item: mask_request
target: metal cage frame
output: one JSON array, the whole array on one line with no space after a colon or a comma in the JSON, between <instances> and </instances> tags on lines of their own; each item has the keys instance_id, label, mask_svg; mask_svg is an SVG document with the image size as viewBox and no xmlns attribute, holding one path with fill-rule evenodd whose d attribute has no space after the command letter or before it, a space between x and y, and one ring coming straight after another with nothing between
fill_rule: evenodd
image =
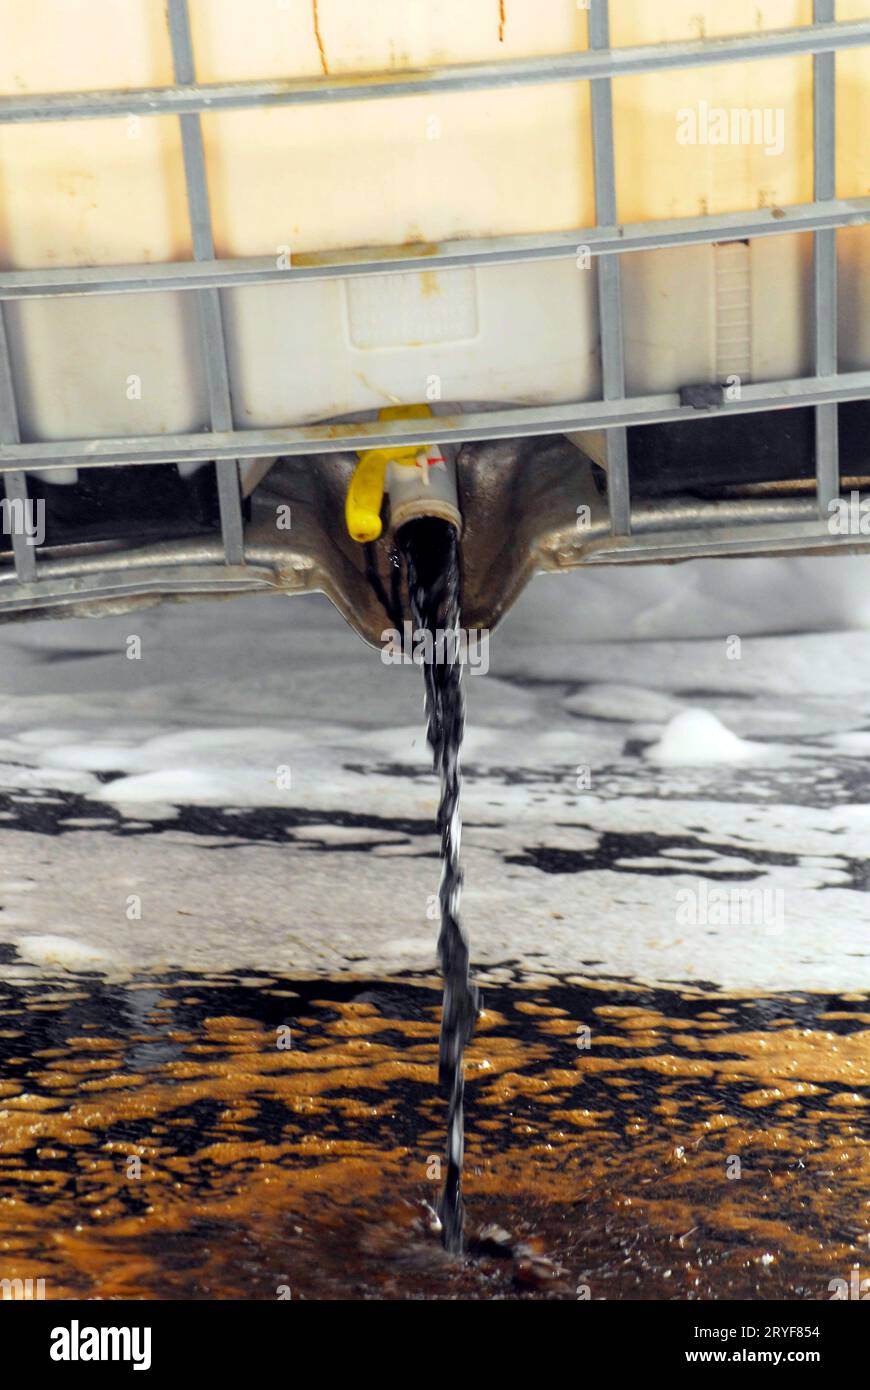
<instances>
[{"instance_id":1,"label":"metal cage frame","mask_svg":"<svg viewBox=\"0 0 870 1390\"><path fill-rule=\"evenodd\" d=\"M596 258L602 369L602 399L561 405L501 409L435 418L426 431L432 442L450 443L604 429L610 533L615 542L633 533L626 431L636 425L711 417L672 393L626 396L620 256L642 250L807 232L814 237L812 314L813 376L744 385L739 398L714 407L719 416L809 406L815 410L816 512L821 523L840 490L837 425L839 401L870 399L870 370L838 371L836 229L870 222L870 198L836 198L835 61L837 51L870 44L870 21L834 22L835 0L814 0L812 25L715 39L610 48L608 0L590 0L588 50L567 55L338 78L197 84L187 0L169 0L168 15L176 85L157 88L1 97L0 123L49 122L123 116L176 115L180 121L193 261L0 272L0 467L8 501L27 502L27 474L62 465L105 467L162 462L215 461L222 541L225 583L216 583L214 546L203 553L213 577L193 587L244 588L246 559L238 459L333 452L415 440L420 427L400 422L240 429L233 419L220 295L224 287L574 257L580 244ZM302 256L285 270L271 257L216 259L199 113L253 107L366 100L574 80L590 82L596 224L562 233L445 242L412 248L373 247ZM813 54L814 197L811 203L748 212L623 224L617 222L611 78L643 72L797 55ZM195 293L212 428L203 433L31 442L21 441L3 314L4 301L59 296L168 291ZM42 565L24 536L13 534L13 557L19 600L38 591ZM157 592L172 583L152 570ZM807 539L807 507L803 505L799 532ZM834 543L818 523L812 537ZM192 556L181 543L178 561L190 563ZM64 564L64 575L76 572L73 560Z\"/></svg>"}]
</instances>

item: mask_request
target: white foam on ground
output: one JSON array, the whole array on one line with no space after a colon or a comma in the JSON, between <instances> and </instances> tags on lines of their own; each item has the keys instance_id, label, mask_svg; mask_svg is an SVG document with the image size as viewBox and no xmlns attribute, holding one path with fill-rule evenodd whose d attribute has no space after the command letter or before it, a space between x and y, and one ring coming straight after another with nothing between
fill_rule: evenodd
<instances>
[{"instance_id":1,"label":"white foam on ground","mask_svg":"<svg viewBox=\"0 0 870 1390\"><path fill-rule=\"evenodd\" d=\"M765 623L785 627L797 614L822 626L861 613L853 598L870 561L834 561L830 573L824 562L758 562L541 580L491 644L492 674L466 679L469 714L464 801L465 914L475 961L496 974L502 961L522 961L533 974L675 983L703 979L733 990L870 988L870 908L849 867L870 843L870 808L857 795L829 808L815 798L837 758L863 768L870 724L870 636L855 632L777 638L753 637ZM426 911L438 885L437 836L397 829L396 820L431 826L438 794L425 739L419 670L385 667L322 600L249 599L168 607L98 622L75 619L0 630L0 784L35 802L61 790L121 811L129 829L155 823L158 833L118 835L105 827L70 826L58 837L0 824L0 935L44 968L134 970L263 969L297 975L325 971L369 975L435 966L435 926ZM677 893L709 881L784 893L784 933L747 923L679 922ZM303 817L284 842L246 842L241 828L257 807L287 807ZM241 817L239 837L187 832L176 808L191 804L234 808ZM660 763L638 755L638 738L677 754ZM142 637L142 661L124 657L130 633ZM129 894L142 898L141 921L125 917ZM740 660L732 660L725 639L742 636ZM778 747L782 730L806 742ZM625 641L644 627L658 640ZM701 625L705 640L677 640ZM280 766L290 766L289 785L279 785ZM365 824L337 824L350 812Z\"/></svg>"},{"instance_id":2,"label":"white foam on ground","mask_svg":"<svg viewBox=\"0 0 870 1390\"><path fill-rule=\"evenodd\" d=\"M662 692L645 689L636 685L603 684L590 686L564 700L563 708L570 713L607 720L635 723L668 719L684 707L682 701Z\"/></svg>"},{"instance_id":3,"label":"white foam on ground","mask_svg":"<svg viewBox=\"0 0 870 1390\"><path fill-rule=\"evenodd\" d=\"M78 972L107 972L112 960L102 951L73 938L50 935L25 935L18 937L16 943L19 956L28 963L46 966L58 967L64 970Z\"/></svg>"},{"instance_id":4,"label":"white foam on ground","mask_svg":"<svg viewBox=\"0 0 870 1390\"><path fill-rule=\"evenodd\" d=\"M727 728L715 715L701 708L691 708L678 713L668 723L660 740L645 751L645 756L651 761L670 766L700 766L725 763L739 763L762 759L770 751L763 745L742 739Z\"/></svg>"}]
</instances>

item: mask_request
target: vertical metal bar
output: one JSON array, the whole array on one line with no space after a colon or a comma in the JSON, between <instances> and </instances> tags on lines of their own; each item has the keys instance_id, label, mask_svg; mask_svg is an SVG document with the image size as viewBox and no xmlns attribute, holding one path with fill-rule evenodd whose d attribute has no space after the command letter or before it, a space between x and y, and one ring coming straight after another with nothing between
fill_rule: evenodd
<instances>
[{"instance_id":1,"label":"vertical metal bar","mask_svg":"<svg viewBox=\"0 0 870 1390\"><path fill-rule=\"evenodd\" d=\"M206 376L212 429L216 431L233 430L233 424L225 341L219 289L207 288L196 292L200 331ZM214 242L199 113L179 116L194 259L198 261L214 260ZM225 560L227 564L244 564L244 533L238 460L226 459L215 462ZM196 79L187 0L169 0L168 17L176 82L180 85L193 84Z\"/></svg>"},{"instance_id":2,"label":"vertical metal bar","mask_svg":"<svg viewBox=\"0 0 870 1390\"><path fill-rule=\"evenodd\" d=\"M0 444L15 444L20 442L19 422L2 304L0 304ZM29 543L24 527L15 527L13 510L10 506L7 510L12 540L13 555L17 580L22 583L32 583L37 577L35 547ZM17 471L4 475L5 495L8 503L19 503L26 520L26 513L28 497L26 476L24 472Z\"/></svg>"},{"instance_id":3,"label":"vertical metal bar","mask_svg":"<svg viewBox=\"0 0 870 1390\"><path fill-rule=\"evenodd\" d=\"M621 268L618 255L602 255L597 258L598 292L602 374L602 395L604 400L619 400L625 397ZM612 93L610 78L603 78L590 81L594 180L597 225L615 225L617 220ZM626 427L618 426L605 431L608 501L612 534L630 535L630 492ZM609 48L609 23L608 0L591 0L588 19L589 49Z\"/></svg>"},{"instance_id":4,"label":"vertical metal bar","mask_svg":"<svg viewBox=\"0 0 870 1390\"><path fill-rule=\"evenodd\" d=\"M814 371L818 377L836 374L838 364L837 331L837 254L836 229L830 229L814 233L813 260L813 329ZM814 162L814 200L826 200L836 197L836 119L835 52L814 54L813 64ZM834 403L816 407L815 415L815 448L818 510L822 520L829 517L829 503L839 495L838 406ZM834 20L835 0L814 0L813 17L815 25Z\"/></svg>"}]
</instances>

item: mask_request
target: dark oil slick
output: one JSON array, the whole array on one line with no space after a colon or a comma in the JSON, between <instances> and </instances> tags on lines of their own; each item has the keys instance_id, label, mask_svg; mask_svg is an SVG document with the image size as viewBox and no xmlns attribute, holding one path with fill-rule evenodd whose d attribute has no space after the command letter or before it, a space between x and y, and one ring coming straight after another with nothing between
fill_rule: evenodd
<instances>
[{"instance_id":1,"label":"dark oil slick","mask_svg":"<svg viewBox=\"0 0 870 1390\"><path fill-rule=\"evenodd\" d=\"M438 1201L444 1112L436 1089L440 995L433 980L292 982L267 977L149 978L118 987L84 977L0 986L0 1278L45 1278L47 1298L361 1298L828 1299L830 1280L870 1274L870 1138L870 1000L857 996L783 995L752 999L597 985L492 986L467 1053L467 1251L460 1260L446 1256L431 1228L430 1210ZM277 1045L288 1025L291 1047Z\"/></svg>"}]
</instances>

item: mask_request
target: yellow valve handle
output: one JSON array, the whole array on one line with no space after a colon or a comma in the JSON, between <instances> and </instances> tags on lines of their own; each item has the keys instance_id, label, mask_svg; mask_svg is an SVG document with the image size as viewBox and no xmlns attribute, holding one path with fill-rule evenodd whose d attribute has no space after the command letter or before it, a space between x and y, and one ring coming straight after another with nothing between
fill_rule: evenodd
<instances>
[{"instance_id":1,"label":"yellow valve handle","mask_svg":"<svg viewBox=\"0 0 870 1390\"><path fill-rule=\"evenodd\" d=\"M348 533L354 541L365 543L376 540L382 532L381 510L383 499L386 470L389 461L383 450L372 450L361 456L351 480L345 502L345 514Z\"/></svg>"},{"instance_id":2,"label":"yellow valve handle","mask_svg":"<svg viewBox=\"0 0 870 1390\"><path fill-rule=\"evenodd\" d=\"M415 444L380 447L358 453L359 461L351 479L345 503L345 516L348 533L353 540L362 543L374 541L381 535L382 525L380 513L382 508L387 466L391 462L407 466L415 466L421 445ZM379 421L398 419L418 419L431 418L432 413L428 405L393 406L380 409L378 417Z\"/></svg>"}]
</instances>

